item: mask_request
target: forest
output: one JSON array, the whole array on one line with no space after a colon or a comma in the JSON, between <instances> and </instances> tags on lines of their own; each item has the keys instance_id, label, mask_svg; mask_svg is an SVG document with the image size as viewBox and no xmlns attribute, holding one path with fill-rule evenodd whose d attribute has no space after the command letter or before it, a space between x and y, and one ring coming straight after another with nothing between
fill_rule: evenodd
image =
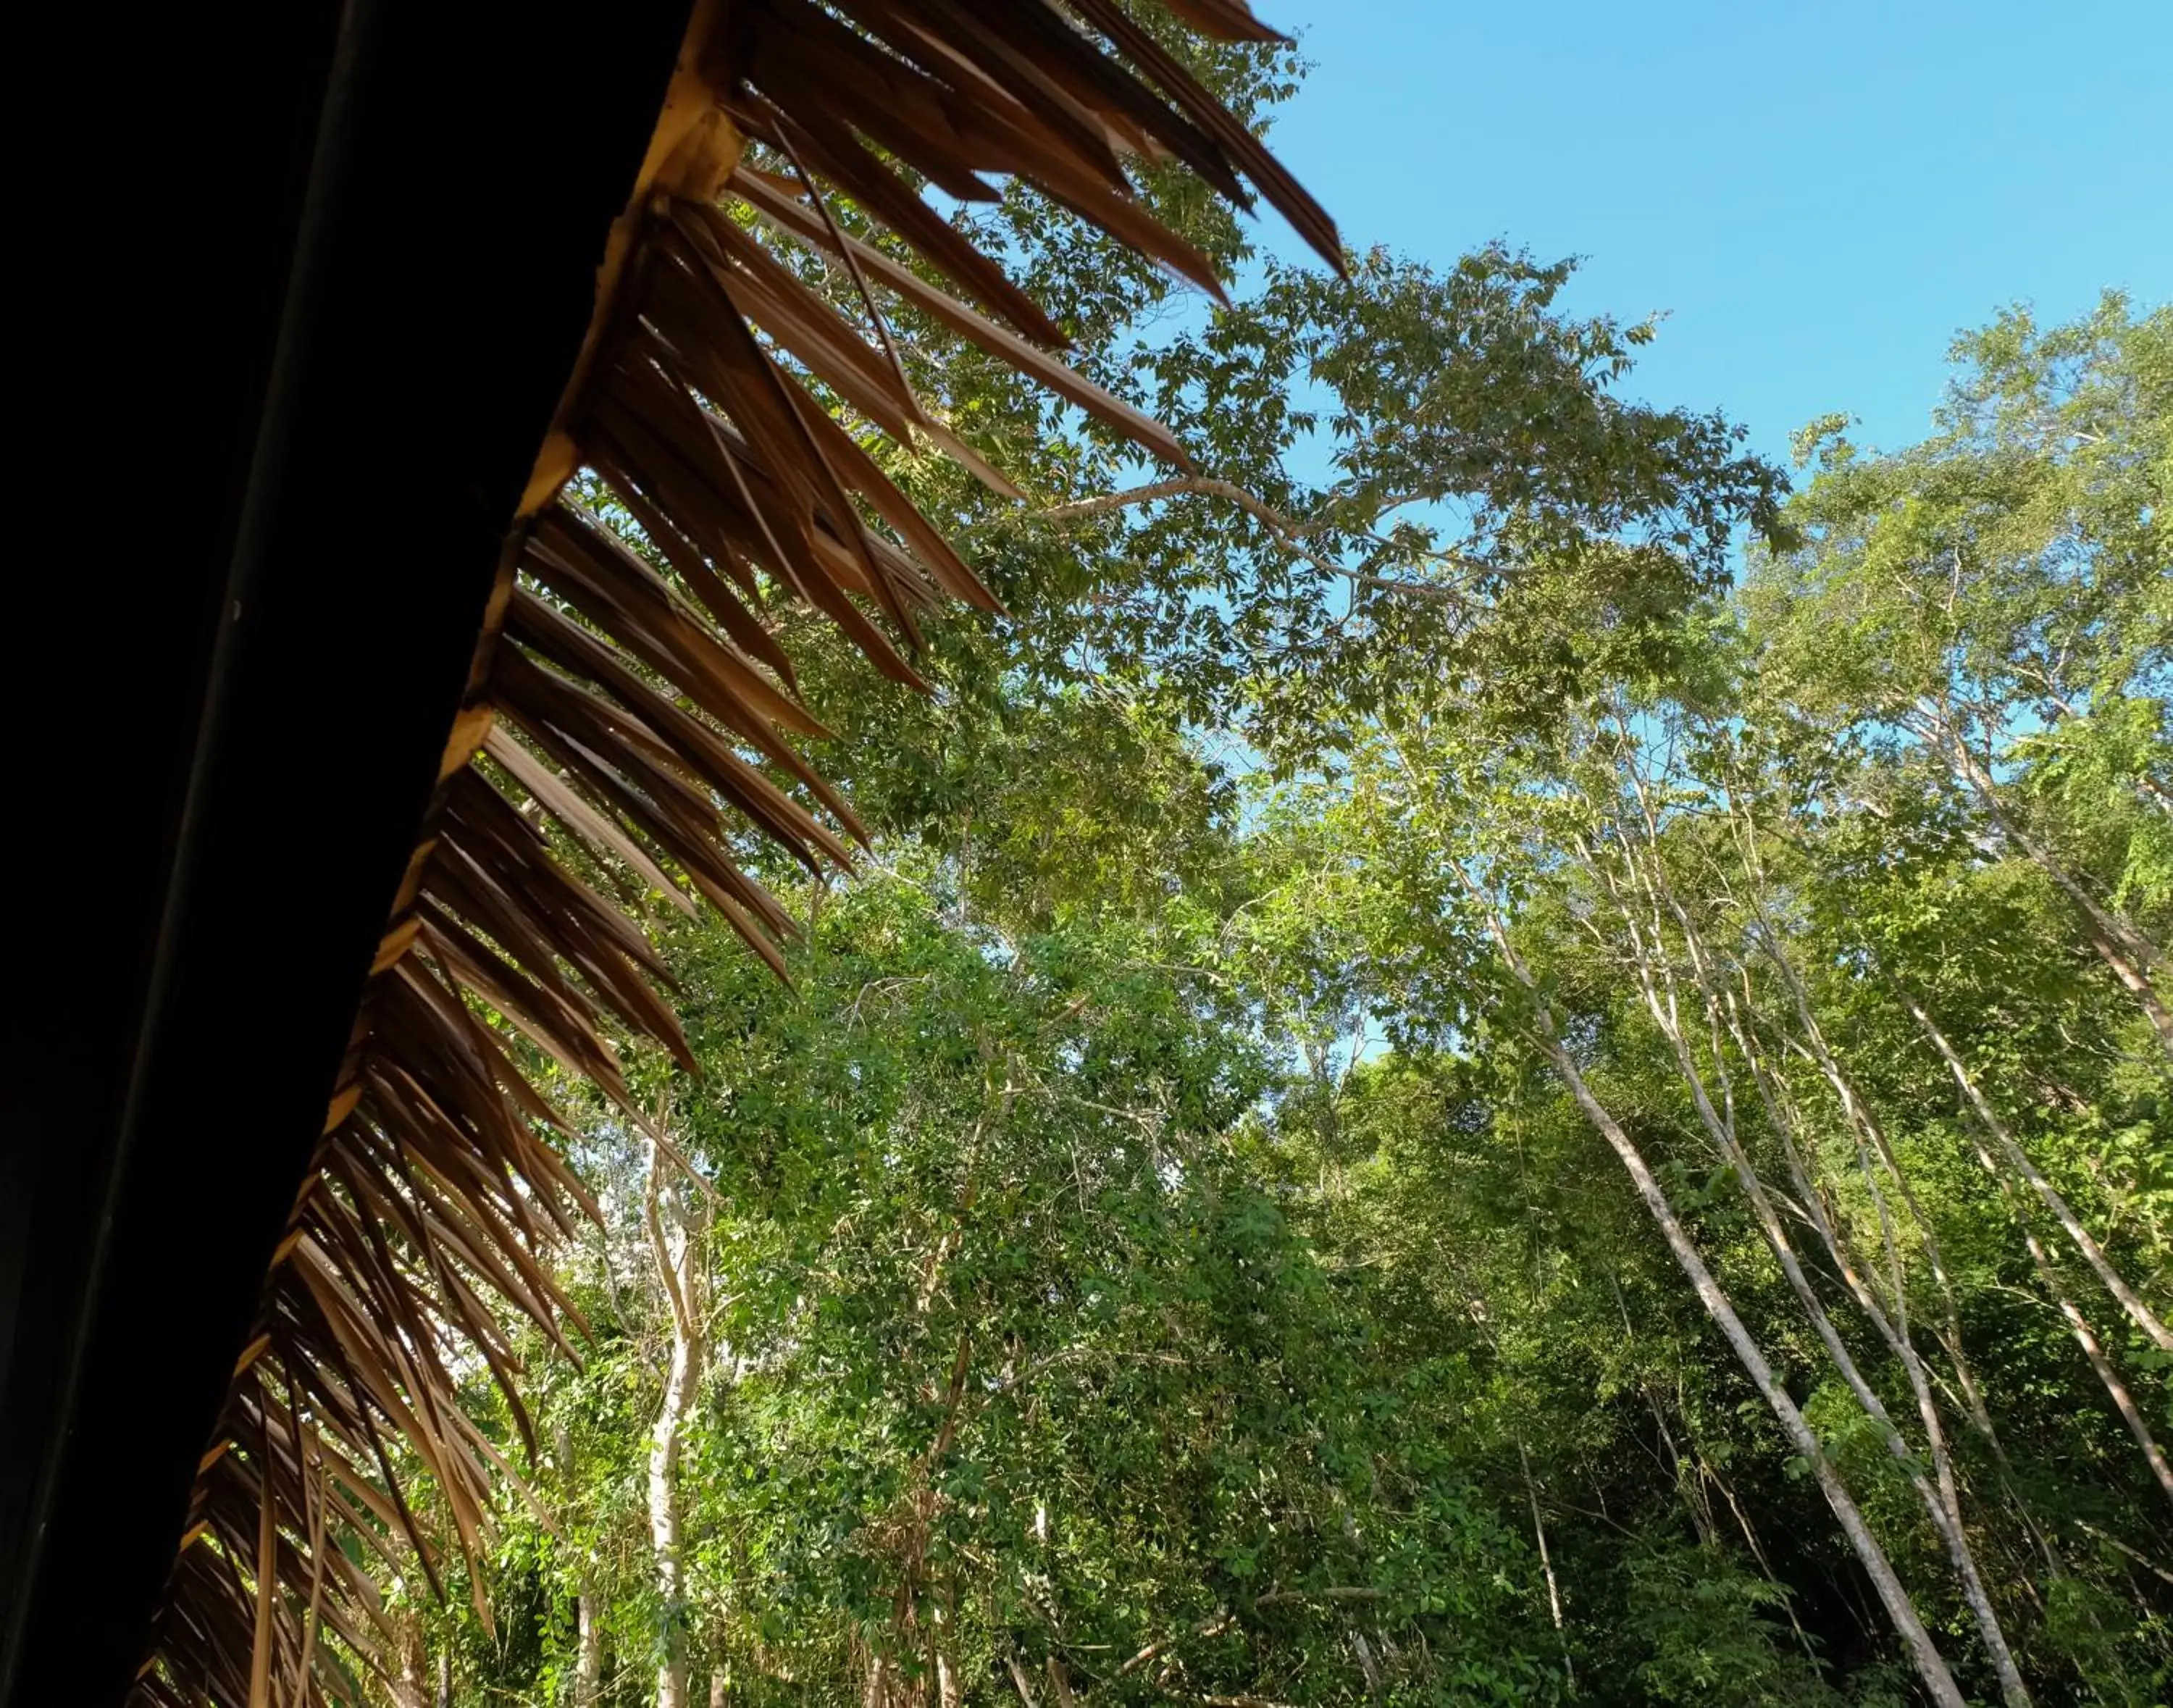
<instances>
[{"instance_id":1,"label":"forest","mask_svg":"<svg viewBox=\"0 0 2173 1708\"><path fill-rule=\"evenodd\" d=\"M1007 471L1018 496L868 440L1003 602L929 624L914 689L876 676L834 631L778 604L826 765L865 833L844 881L812 877L748 837L747 856L805 928L774 969L646 858L584 863L661 933L687 1055L627 1048L639 1124L524 1041L574 1127L569 1154L602 1212L497 1285L566 1305L566 1332L447 1349L498 1474L488 1505L402 1458L395 1488L445 1545L381 1561L401 1705L1117 1708L1117 1705L2165 1703L2173 1689L2173 309L2111 294L2069 324L1993 309L1952 348L1947 396L1920 443L1859 445L1843 416L1808 424L1782 469L1727 419L1645 400L1636 364L1663 327L1571 311L1572 265L1498 245L1442 267L1361 250L1345 277L1276 261L1189 178L1150 166L1145 200L1237 284L1220 305L1032 197L957 212L1074 338L1082 372L1172 427L1194 467L1148 466L1102 420L1049 398L899 299L883 346L952 436ZM1284 49L1194 49L1200 75L1259 125L1301 79ZM779 252L810 287L849 303L866 287L815 255ZM595 498L625 546L673 574L639 515Z\"/></svg>"}]
</instances>

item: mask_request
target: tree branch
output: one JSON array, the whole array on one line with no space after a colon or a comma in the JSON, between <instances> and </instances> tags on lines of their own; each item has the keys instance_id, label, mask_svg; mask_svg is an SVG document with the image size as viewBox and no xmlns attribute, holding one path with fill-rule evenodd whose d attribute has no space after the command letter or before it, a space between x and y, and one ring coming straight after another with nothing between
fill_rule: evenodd
<instances>
[{"instance_id":1,"label":"tree branch","mask_svg":"<svg viewBox=\"0 0 2173 1708\"><path fill-rule=\"evenodd\" d=\"M1300 520L1264 502L1234 483L1207 477L1178 476L1119 491L1065 503L1029 514L1026 520L1064 525L1078 522L1169 498L1190 495L1220 498L1233 504L1266 526L1286 550L1322 571L1361 586L1435 597L1467 608L1472 601L1460 590L1447 586L1374 576L1335 561L1304 542L1306 538L1335 525L1325 518ZM1428 553L1437 561L1473 569L1488 567L1454 552ZM1368 531L1356 530L1364 538L1387 544ZM1411 502L1403 498L1392 504Z\"/></svg>"}]
</instances>

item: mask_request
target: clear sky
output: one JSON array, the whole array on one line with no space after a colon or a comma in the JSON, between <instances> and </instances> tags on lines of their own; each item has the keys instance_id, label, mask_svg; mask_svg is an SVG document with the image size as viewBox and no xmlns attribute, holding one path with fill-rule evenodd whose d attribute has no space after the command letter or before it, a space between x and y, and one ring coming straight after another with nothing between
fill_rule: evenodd
<instances>
[{"instance_id":1,"label":"clear sky","mask_svg":"<svg viewBox=\"0 0 2173 1708\"><path fill-rule=\"evenodd\" d=\"M1952 334L2022 299L2052 319L2087 309L2104 285L2122 285L2145 304L2173 299L2173 0L1832 0L1784 6L1771 0L1254 0L1260 16L1299 35L1315 70L1276 122L1272 143L1339 220L1347 241L1443 262L1493 237L1585 261L1571 305L1632 320L1655 310L1670 314L1632 385L1653 401L1727 410L1767 454L1784 459L1793 428L1836 409L1862 417L1866 441L1899 446L1924 432ZM1278 252L1298 252L1270 220L1264 234Z\"/></svg>"}]
</instances>

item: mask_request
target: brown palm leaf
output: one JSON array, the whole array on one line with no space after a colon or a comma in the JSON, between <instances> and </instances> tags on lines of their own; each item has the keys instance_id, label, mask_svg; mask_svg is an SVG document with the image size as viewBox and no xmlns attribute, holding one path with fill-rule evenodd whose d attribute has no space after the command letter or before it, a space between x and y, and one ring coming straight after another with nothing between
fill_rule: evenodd
<instances>
[{"instance_id":1,"label":"brown palm leaf","mask_svg":"<svg viewBox=\"0 0 2173 1708\"><path fill-rule=\"evenodd\" d=\"M363 1557L441 1589L440 1548L474 1555L487 1537L494 1489L515 1472L461 1408L460 1370L488 1367L533 1452L509 1317L526 1317L563 1352L581 1326L544 1255L595 1204L552 1140L560 1119L521 1070L515 1038L596 1085L640 1126L607 1033L649 1037L691 1068L661 959L624 907L565 866L540 825L546 820L631 885L690 910L705 899L774 967L792 919L743 865L732 838L750 828L815 871L845 865L860 826L793 744L820 733L763 609L775 590L828 616L881 671L911 684L918 615L948 600L994 608L984 585L807 389L803 374L903 445L933 444L1006 492L1008 483L920 409L879 321L874 342L810 289L756 231L837 261L866 293L887 292L1162 458L1184 461L1167 432L1049 354L1059 331L1034 304L919 198L917 180L975 200L1015 176L1210 290L1212 269L1143 209L1125 175L1127 154L1173 158L1240 202L1248 181L1337 265L1335 229L1284 170L1113 0L701 0L628 207L612 231L590 330L511 534L435 797L359 1005L338 1085L198 1483L137 1693L146 1703L315 1703L350 1689L326 1638L368 1668L390 1631ZM669 570L654 568L566 489L584 467L635 520ZM822 194L848 198L968 299L842 231ZM1275 40L1236 0L1183 0L1174 9L1211 36ZM426 1472L451 1535L419 1522L400 1467ZM767 173L741 158L753 140L795 170Z\"/></svg>"}]
</instances>

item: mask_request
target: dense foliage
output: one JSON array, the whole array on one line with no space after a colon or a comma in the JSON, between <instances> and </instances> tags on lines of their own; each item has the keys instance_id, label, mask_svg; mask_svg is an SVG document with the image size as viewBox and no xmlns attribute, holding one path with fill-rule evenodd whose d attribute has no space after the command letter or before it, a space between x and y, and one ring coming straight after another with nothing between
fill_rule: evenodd
<instances>
[{"instance_id":1,"label":"dense foliage","mask_svg":"<svg viewBox=\"0 0 2173 1708\"><path fill-rule=\"evenodd\" d=\"M1110 1704L2160 1702L2172 1692L2173 1032L2163 951L2173 923L2173 748L2165 724L2173 612L2173 314L2115 299L2067 327L2013 312L1959 345L1949 403L1925 444L1882 455L1818 423L1797 493L1723 421L1626 402L1620 385L1650 330L1564 315L1566 269L1492 249L1442 272L1374 255L1343 282L1269 269L1212 316L1172 313L1162 285L1038 210L1006 204L1006 240L1114 382L1185 434L1201 472L1163 478L900 318L909 360L952 423L1017 473L1024 506L976 497L934 463L899 473L968 540L1016 617L934 635L927 701L809 666L875 846L849 885L799 892L810 929L785 989L722 929L686 924L671 940L698 1080L642 1062L653 1134L590 1112L578 1154L607 1215L560 1269L589 1321L581 1364L530 1349L537 1451L518 1447L487 1584L398 1587L412 1637L397 1690L484 1703ZM1239 54L1206 68L1251 104L1281 93L1288 67ZM1235 257L1239 239L1205 202L1189 212L1203 248Z\"/></svg>"}]
</instances>

